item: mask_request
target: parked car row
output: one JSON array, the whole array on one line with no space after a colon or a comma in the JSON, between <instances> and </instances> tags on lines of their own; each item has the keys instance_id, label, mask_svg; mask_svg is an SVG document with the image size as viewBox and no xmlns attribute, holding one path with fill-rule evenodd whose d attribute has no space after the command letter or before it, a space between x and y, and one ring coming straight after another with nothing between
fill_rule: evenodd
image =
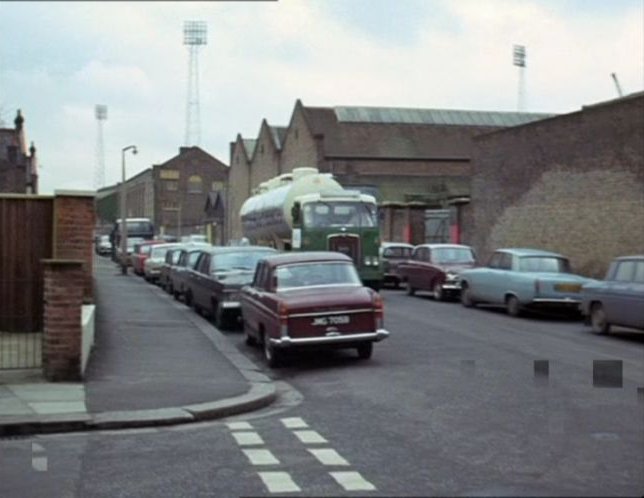
<instances>
[{"instance_id":1,"label":"parked car row","mask_svg":"<svg viewBox=\"0 0 644 498\"><path fill-rule=\"evenodd\" d=\"M213 246L197 243L148 243L145 250L140 248L138 254L145 254L143 275L147 281L158 284L176 299L181 300L196 311L211 318L219 329L230 329L241 323L248 344L261 346L265 359L270 366L279 365L286 350L306 348L351 348L357 351L359 358L371 358L374 343L385 339L390 334L383 326L383 301L377 292L363 285L351 258L337 252L296 252L280 253L274 249L261 246Z\"/></svg>"},{"instance_id":2,"label":"parked car row","mask_svg":"<svg viewBox=\"0 0 644 498\"><path fill-rule=\"evenodd\" d=\"M573 274L569 259L558 253L533 249L507 248L495 250L486 265L476 266L475 252L469 246L450 244L424 244L413 247L402 243L384 243L381 249L382 266L387 269L387 281L397 286L404 282L408 294L413 295L418 291L428 291L438 301L450 298L459 298L463 306L472 307L481 304L503 306L511 316L517 316L527 310L542 309L557 309L581 313L596 333L608 333L612 324L644 329L644 256L621 257L612 262L603 282Z\"/></svg>"}]
</instances>

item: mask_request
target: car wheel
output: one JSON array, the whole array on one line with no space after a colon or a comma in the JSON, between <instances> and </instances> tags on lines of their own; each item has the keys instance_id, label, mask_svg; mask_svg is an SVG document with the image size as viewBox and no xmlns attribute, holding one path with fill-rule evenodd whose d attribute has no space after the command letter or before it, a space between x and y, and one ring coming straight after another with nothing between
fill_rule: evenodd
<instances>
[{"instance_id":1,"label":"car wheel","mask_svg":"<svg viewBox=\"0 0 644 498\"><path fill-rule=\"evenodd\" d=\"M184 300L185 303L188 307L192 307L192 303L193 299L192 300L192 295L189 291L185 293Z\"/></svg>"},{"instance_id":2,"label":"car wheel","mask_svg":"<svg viewBox=\"0 0 644 498\"><path fill-rule=\"evenodd\" d=\"M443 285L439 282L435 282L433 286L432 292L434 300L437 301L443 301L444 299L444 294L442 286Z\"/></svg>"},{"instance_id":3,"label":"car wheel","mask_svg":"<svg viewBox=\"0 0 644 498\"><path fill-rule=\"evenodd\" d=\"M166 290L170 295L174 295L174 290L173 286L171 282L169 282L166 288Z\"/></svg>"},{"instance_id":4,"label":"car wheel","mask_svg":"<svg viewBox=\"0 0 644 498\"><path fill-rule=\"evenodd\" d=\"M463 284L461 290L461 302L464 307L469 308L473 307L475 304L472 298L471 294L471 290L470 290L468 285L467 284Z\"/></svg>"},{"instance_id":5,"label":"car wheel","mask_svg":"<svg viewBox=\"0 0 644 498\"><path fill-rule=\"evenodd\" d=\"M265 332L263 335L263 348L265 360L266 360L269 367L274 368L280 365L281 355L279 351L271 345L270 341Z\"/></svg>"},{"instance_id":6,"label":"car wheel","mask_svg":"<svg viewBox=\"0 0 644 498\"><path fill-rule=\"evenodd\" d=\"M371 358L373 350L373 344L372 342L368 342L366 343L360 344L357 348L358 357L361 359L367 359Z\"/></svg>"},{"instance_id":7,"label":"car wheel","mask_svg":"<svg viewBox=\"0 0 644 498\"><path fill-rule=\"evenodd\" d=\"M591 311L591 324L593 332L600 334L606 334L610 332L610 325L607 321L605 312L601 303L593 303Z\"/></svg>"},{"instance_id":8,"label":"car wheel","mask_svg":"<svg viewBox=\"0 0 644 498\"><path fill-rule=\"evenodd\" d=\"M258 344L255 338L250 334L248 325L247 324L245 320L242 320L242 324L243 330L245 337L245 341L246 345L250 346L254 346Z\"/></svg>"},{"instance_id":9,"label":"car wheel","mask_svg":"<svg viewBox=\"0 0 644 498\"><path fill-rule=\"evenodd\" d=\"M226 319L226 314L223 308L219 304L218 302L213 302L212 309L212 314L215 326L221 330L228 328L228 323Z\"/></svg>"},{"instance_id":10,"label":"car wheel","mask_svg":"<svg viewBox=\"0 0 644 498\"><path fill-rule=\"evenodd\" d=\"M410 283L408 280L406 283L406 294L409 296L413 296L416 290Z\"/></svg>"},{"instance_id":11,"label":"car wheel","mask_svg":"<svg viewBox=\"0 0 644 498\"><path fill-rule=\"evenodd\" d=\"M516 296L508 296L506 299L506 310L508 314L513 317L518 317L521 313L521 306L519 301Z\"/></svg>"}]
</instances>

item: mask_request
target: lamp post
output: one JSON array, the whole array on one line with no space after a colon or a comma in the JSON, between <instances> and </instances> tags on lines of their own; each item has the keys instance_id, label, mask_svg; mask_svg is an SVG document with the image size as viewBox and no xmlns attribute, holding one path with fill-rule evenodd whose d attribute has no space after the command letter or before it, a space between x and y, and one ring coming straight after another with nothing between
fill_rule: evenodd
<instances>
[{"instance_id":1,"label":"lamp post","mask_svg":"<svg viewBox=\"0 0 644 498\"><path fill-rule=\"evenodd\" d=\"M125 152L132 149L132 154L137 154L137 149L135 145L130 145L122 148L122 180L120 192L121 201L120 206L121 219L120 234L121 238L120 242L121 248L121 270L123 275L127 275L127 269L128 265L127 258L127 236L128 238L126 220L127 216L126 205L126 179L125 156Z\"/></svg>"}]
</instances>

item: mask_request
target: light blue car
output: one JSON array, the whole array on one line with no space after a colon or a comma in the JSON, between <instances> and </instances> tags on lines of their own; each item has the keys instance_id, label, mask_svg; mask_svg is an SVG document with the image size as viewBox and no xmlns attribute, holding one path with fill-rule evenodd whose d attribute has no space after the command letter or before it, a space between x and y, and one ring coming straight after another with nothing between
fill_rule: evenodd
<instances>
[{"instance_id":1,"label":"light blue car","mask_svg":"<svg viewBox=\"0 0 644 498\"><path fill-rule=\"evenodd\" d=\"M491 257L487 266L465 270L460 273L461 301L466 308L481 303L504 306L510 316L518 316L523 310L533 308L552 308L567 309L578 312L581 300L580 293L583 285L596 281L572 274L569 261L566 257L556 253L532 249L506 248L496 250Z\"/></svg>"}]
</instances>

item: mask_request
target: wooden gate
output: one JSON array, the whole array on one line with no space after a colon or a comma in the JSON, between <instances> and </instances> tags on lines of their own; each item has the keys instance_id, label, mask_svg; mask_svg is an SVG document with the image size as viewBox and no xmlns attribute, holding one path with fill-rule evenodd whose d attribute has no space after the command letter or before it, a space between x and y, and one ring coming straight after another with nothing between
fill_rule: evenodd
<instances>
[{"instance_id":1,"label":"wooden gate","mask_svg":"<svg viewBox=\"0 0 644 498\"><path fill-rule=\"evenodd\" d=\"M43 326L43 276L41 260L52 257L53 230L53 199L49 197L28 196L7 194L0 196L0 368L26 368L39 366L40 337Z\"/></svg>"}]
</instances>

